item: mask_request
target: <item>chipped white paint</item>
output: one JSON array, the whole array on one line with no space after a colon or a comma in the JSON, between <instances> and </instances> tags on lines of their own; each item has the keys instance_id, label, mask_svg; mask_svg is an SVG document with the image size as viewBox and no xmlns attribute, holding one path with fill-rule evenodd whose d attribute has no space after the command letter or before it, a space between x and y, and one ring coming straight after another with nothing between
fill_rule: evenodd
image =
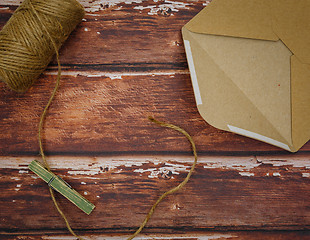
<instances>
[{"instance_id":1,"label":"chipped white paint","mask_svg":"<svg viewBox=\"0 0 310 240\"><path fill-rule=\"evenodd\" d=\"M167 0L157 1L153 0L153 4L148 6L142 6L144 5L136 6L135 5L134 9L142 11L143 10L149 10L148 14L153 15L158 13L167 11L170 12L177 12L181 9L188 9L188 6L195 4L197 4L197 1L188 1L184 2L180 1L171 1ZM124 4L129 5L134 3L139 4L147 1L145 0L94 0L90 1L86 0L80 0L81 4L84 5L86 12L90 12L92 13L96 12L113 7L115 7L115 11L119 10L123 7L121 6L117 7L116 6L120 4ZM209 1L205 1L207 2L202 4L205 4Z\"/></svg>"},{"instance_id":2,"label":"chipped white paint","mask_svg":"<svg viewBox=\"0 0 310 240\"><path fill-rule=\"evenodd\" d=\"M13 190L18 191L19 191L22 185L23 184L17 184L15 189Z\"/></svg>"},{"instance_id":3,"label":"chipped white paint","mask_svg":"<svg viewBox=\"0 0 310 240\"><path fill-rule=\"evenodd\" d=\"M73 175L95 175L100 173L101 172L97 170L99 169L97 169L93 171L92 171L88 169L86 170L70 170L69 169L68 174Z\"/></svg>"},{"instance_id":4,"label":"chipped white paint","mask_svg":"<svg viewBox=\"0 0 310 240\"><path fill-rule=\"evenodd\" d=\"M309 178L310 178L310 173L306 172L308 173L302 173L302 177Z\"/></svg>"},{"instance_id":5,"label":"chipped white paint","mask_svg":"<svg viewBox=\"0 0 310 240\"><path fill-rule=\"evenodd\" d=\"M197 0L180 1L162 0L161 1L153 0L153 4L148 6L138 5L140 6L134 6L133 8L140 11L145 10L149 10L148 14L152 15L156 14L160 12L177 12L181 9L188 9L188 6L201 3L197 3ZM124 4L128 5L133 4L142 4L143 2L147 2L147 0L79 0L84 7L86 12L93 13L108 9L112 7L115 11L119 10L123 7L117 5ZM17 0L2 0L2 5L9 6L16 6L20 5L21 1ZM205 6L211 2L210 0L206 0L205 2L202 2L203 6ZM0 10L8 10L8 7L0 7ZM86 14L89 15L91 14ZM100 14L95 14L98 15Z\"/></svg>"},{"instance_id":6,"label":"chipped white paint","mask_svg":"<svg viewBox=\"0 0 310 240\"><path fill-rule=\"evenodd\" d=\"M111 7L115 6L119 4L124 4L141 3L146 0L79 0L79 1L84 7L87 12L95 12ZM1 5L8 6L17 6L21 4L22 0L1 0Z\"/></svg>"},{"instance_id":7,"label":"chipped white paint","mask_svg":"<svg viewBox=\"0 0 310 240\"><path fill-rule=\"evenodd\" d=\"M82 185L86 185L86 183L85 182L81 182Z\"/></svg>"},{"instance_id":8,"label":"chipped white paint","mask_svg":"<svg viewBox=\"0 0 310 240\"><path fill-rule=\"evenodd\" d=\"M276 156L257 156L257 160L262 163L266 164L270 164L277 167L284 166L292 166L297 168L301 168L310 169L310 161L307 156L295 154L294 156L290 155Z\"/></svg>"},{"instance_id":9,"label":"chipped white paint","mask_svg":"<svg viewBox=\"0 0 310 240\"><path fill-rule=\"evenodd\" d=\"M80 0L80 3L85 7L85 11L90 12L97 12L117 5L123 3L128 4L137 3L141 3L144 1L142 0Z\"/></svg>"},{"instance_id":10,"label":"chipped white paint","mask_svg":"<svg viewBox=\"0 0 310 240\"><path fill-rule=\"evenodd\" d=\"M28 173L30 171L26 170L20 170L19 173L20 174Z\"/></svg>"},{"instance_id":11,"label":"chipped white paint","mask_svg":"<svg viewBox=\"0 0 310 240\"><path fill-rule=\"evenodd\" d=\"M152 234L144 235L142 234L135 237L136 240L149 240L153 239L162 240L172 240L176 239L177 240L181 239L188 240L220 240L239 238L238 233L230 233L232 234L224 233L207 233L201 234L197 233L195 234L193 233L189 234L183 233L185 234L173 234L169 235L165 234L166 235L160 234ZM110 235L101 235L95 234L97 235L89 235L88 239L95 240L121 240L126 239L130 236L128 235L120 235L116 236ZM42 240L70 240L77 239L72 236L67 236L69 235L63 236L46 236L42 236Z\"/></svg>"},{"instance_id":12,"label":"chipped white paint","mask_svg":"<svg viewBox=\"0 0 310 240\"><path fill-rule=\"evenodd\" d=\"M13 180L19 181L21 179L17 177L11 177L12 181Z\"/></svg>"},{"instance_id":13,"label":"chipped white paint","mask_svg":"<svg viewBox=\"0 0 310 240\"><path fill-rule=\"evenodd\" d=\"M99 35L102 33L99 32L95 32Z\"/></svg>"},{"instance_id":14,"label":"chipped white paint","mask_svg":"<svg viewBox=\"0 0 310 240\"><path fill-rule=\"evenodd\" d=\"M86 18L88 16L96 16L94 17L98 16L101 16L101 14L91 13L87 13L85 14Z\"/></svg>"},{"instance_id":15,"label":"chipped white paint","mask_svg":"<svg viewBox=\"0 0 310 240\"><path fill-rule=\"evenodd\" d=\"M88 195L89 194L85 191L84 190L84 195Z\"/></svg>"},{"instance_id":16,"label":"chipped white paint","mask_svg":"<svg viewBox=\"0 0 310 240\"><path fill-rule=\"evenodd\" d=\"M156 15L160 13L164 13L177 12L181 9L189 9L188 5L189 6L194 4L192 3L186 3L182 2L170 1L166 0L165 3L157 5L145 6L138 6L133 8L141 11L146 9L149 10L148 14L151 15Z\"/></svg>"},{"instance_id":17,"label":"chipped white paint","mask_svg":"<svg viewBox=\"0 0 310 240\"><path fill-rule=\"evenodd\" d=\"M113 9L116 11L120 10L124 7L122 6L118 6L120 7Z\"/></svg>"},{"instance_id":18,"label":"chipped white paint","mask_svg":"<svg viewBox=\"0 0 310 240\"><path fill-rule=\"evenodd\" d=\"M193 160L192 156L118 156L96 157L89 157L83 156L79 157L65 156L55 156L48 159L52 169L67 169L67 173L71 175L83 175L93 179L97 175L105 173L106 169L112 173L119 173L123 171L124 167L132 168L135 173L140 174L148 174L149 177L156 177L165 175L170 176L176 175L182 172L188 172ZM219 169L236 170L242 176L255 177L254 170L265 163L274 167L285 167L298 168L303 177L308 177L310 173L310 158L306 155L301 155L295 154L273 157L274 156L261 157L241 156L237 157L231 156L199 156L198 163L206 169ZM0 157L1 169L7 169L26 170L29 163L33 160L34 156L28 156L24 157ZM270 175L271 170L266 169L265 177ZM281 173L273 172L271 175L277 177ZM150 164L154 166L147 168L144 164ZM32 178L39 178L30 173Z\"/></svg>"},{"instance_id":19,"label":"chipped white paint","mask_svg":"<svg viewBox=\"0 0 310 240\"><path fill-rule=\"evenodd\" d=\"M167 177L168 179L171 175L172 174L180 174L180 172L184 172L189 170L190 168L190 166L180 165L182 164L177 164L165 163L165 165L164 167L156 168L142 169L144 168L134 170L134 172L141 173L149 173L148 177L151 178L157 178L160 176Z\"/></svg>"},{"instance_id":20,"label":"chipped white paint","mask_svg":"<svg viewBox=\"0 0 310 240\"><path fill-rule=\"evenodd\" d=\"M113 75L115 74L108 74L107 76L103 76L105 77L109 77L111 80L118 79L122 79L122 75L118 74ZM86 76L90 78L96 77L104 77L101 75L99 74L91 74L89 75Z\"/></svg>"},{"instance_id":21,"label":"chipped white paint","mask_svg":"<svg viewBox=\"0 0 310 240\"><path fill-rule=\"evenodd\" d=\"M175 74L189 74L189 72L187 71L159 72L154 73L142 72L126 72L118 73L120 72L115 73L111 73L98 71L64 71L63 70L62 75L77 77L78 76L85 76L90 78L97 77L107 77L111 79L112 80L118 79L122 79L123 77L132 76L175 76ZM43 73L46 75L58 75L57 71L47 71Z\"/></svg>"},{"instance_id":22,"label":"chipped white paint","mask_svg":"<svg viewBox=\"0 0 310 240\"><path fill-rule=\"evenodd\" d=\"M247 156L247 161L244 161L243 157L235 158L233 158L233 156L231 161L227 161L227 158L229 157L222 157L224 158L219 158L218 161L207 161L204 166L204 168L208 168L208 169L212 168L216 168L233 169L243 172L249 172L250 170L255 168L259 166L262 163L257 162L254 157L251 157L250 160Z\"/></svg>"},{"instance_id":23,"label":"chipped white paint","mask_svg":"<svg viewBox=\"0 0 310 240\"><path fill-rule=\"evenodd\" d=\"M274 172L273 175L275 177L280 177L282 175L278 172Z\"/></svg>"},{"instance_id":24,"label":"chipped white paint","mask_svg":"<svg viewBox=\"0 0 310 240\"><path fill-rule=\"evenodd\" d=\"M90 30L88 28L84 28L85 33L86 32Z\"/></svg>"},{"instance_id":25,"label":"chipped white paint","mask_svg":"<svg viewBox=\"0 0 310 240\"><path fill-rule=\"evenodd\" d=\"M212 0L207 0L204 4L203 2L203 6L207 6L210 2L211 3Z\"/></svg>"},{"instance_id":26,"label":"chipped white paint","mask_svg":"<svg viewBox=\"0 0 310 240\"><path fill-rule=\"evenodd\" d=\"M250 177L256 175L254 173L248 172L240 172L238 173L242 176Z\"/></svg>"}]
</instances>

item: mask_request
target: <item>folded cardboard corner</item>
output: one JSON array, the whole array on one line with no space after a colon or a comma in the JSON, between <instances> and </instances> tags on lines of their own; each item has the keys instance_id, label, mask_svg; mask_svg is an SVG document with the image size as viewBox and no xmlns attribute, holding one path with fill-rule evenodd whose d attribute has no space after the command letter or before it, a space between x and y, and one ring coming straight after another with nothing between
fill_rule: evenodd
<instances>
[{"instance_id":1,"label":"folded cardboard corner","mask_svg":"<svg viewBox=\"0 0 310 240\"><path fill-rule=\"evenodd\" d=\"M310 0L293 1L287 0L236 0L232 1L222 0L214 0L182 28L182 33L195 96L198 109L202 117L210 124L217 128L233 132L266 142L292 152L298 151L310 138L310 49L308 45L310 41Z\"/></svg>"}]
</instances>

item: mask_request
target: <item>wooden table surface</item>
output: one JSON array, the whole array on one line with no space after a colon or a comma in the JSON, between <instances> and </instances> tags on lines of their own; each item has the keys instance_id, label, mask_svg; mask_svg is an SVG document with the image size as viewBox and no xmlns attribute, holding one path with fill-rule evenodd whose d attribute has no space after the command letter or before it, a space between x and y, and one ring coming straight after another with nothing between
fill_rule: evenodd
<instances>
[{"instance_id":1,"label":"wooden table surface","mask_svg":"<svg viewBox=\"0 0 310 240\"><path fill-rule=\"evenodd\" d=\"M298 153L293 154L267 144L231 133L215 129L206 123L197 112L181 35L181 27L200 11L210 1L192 0L81 0L87 11L84 20L72 34L61 50L61 61L63 72L60 89L52 105L45 123L44 144L50 165L55 173L62 177L97 207L91 215L87 216L61 196L57 195L61 208L67 215L73 229L87 239L123 239L135 231L156 199L165 191L180 183L188 172L193 160L189 143L183 136L172 130L162 128L148 121L147 116L152 115L158 119L181 126L193 136L199 152L199 163L191 180L182 190L163 201L138 239L242 239L259 240L310 239L310 145L309 141ZM28 92L20 94L11 91L1 82L0 93L0 239L72 239L51 200L46 184L27 169L27 165L34 159L40 160L37 136L39 118L54 86L57 69L55 60ZM4 25L19 4L20 0L0 0L0 29Z\"/></svg>"}]
</instances>

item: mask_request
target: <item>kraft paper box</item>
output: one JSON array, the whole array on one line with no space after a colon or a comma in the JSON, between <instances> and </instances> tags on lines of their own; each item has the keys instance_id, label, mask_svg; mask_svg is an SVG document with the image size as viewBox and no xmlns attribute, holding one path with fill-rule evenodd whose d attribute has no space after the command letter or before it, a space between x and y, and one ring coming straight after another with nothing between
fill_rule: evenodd
<instances>
[{"instance_id":1,"label":"kraft paper box","mask_svg":"<svg viewBox=\"0 0 310 240\"><path fill-rule=\"evenodd\" d=\"M298 151L310 138L310 0L214 0L183 27L182 31L187 58L198 109L203 118L210 124L217 128L233 132L269 143L292 152Z\"/></svg>"}]
</instances>

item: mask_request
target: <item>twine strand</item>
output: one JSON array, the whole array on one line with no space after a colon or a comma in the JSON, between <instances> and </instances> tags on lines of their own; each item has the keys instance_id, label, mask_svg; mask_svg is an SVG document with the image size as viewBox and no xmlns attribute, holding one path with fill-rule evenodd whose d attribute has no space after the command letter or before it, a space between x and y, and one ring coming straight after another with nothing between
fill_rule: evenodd
<instances>
[{"instance_id":1,"label":"twine strand","mask_svg":"<svg viewBox=\"0 0 310 240\"><path fill-rule=\"evenodd\" d=\"M194 157L194 161L191 168L186 177L180 184L166 192L162 194L151 208L148 213L138 230L128 238L127 239L127 240L131 240L139 234L143 229L146 225L147 223L150 219L159 203L166 197L169 195L174 193L179 190L186 185L193 173L197 163L197 153L195 144L191 136L183 129L175 125L163 122L157 120L152 117L149 117L149 120L154 123L158 124L160 126L170 128L179 132L183 134L189 141L191 145Z\"/></svg>"},{"instance_id":2,"label":"twine strand","mask_svg":"<svg viewBox=\"0 0 310 240\"><path fill-rule=\"evenodd\" d=\"M50 167L45 156L42 137L43 133L44 125L48 110L54 99L58 91L61 77L61 66L59 56L59 48L84 16L84 9L78 1L74 0L25 0L12 16L8 22L2 29L0 33L0 78L12 89L19 92L23 92L27 90L38 77L46 68L54 55L56 56L58 71L55 86L41 115L38 128L39 151L46 168L50 171ZM149 116L149 120L161 126L173 129L181 133L188 139L191 144L195 160L189 172L186 177L180 184L161 195L151 208L137 231L128 238L128 240L132 239L140 233L150 219L159 203L168 195L180 190L189 180L195 168L197 161L197 154L195 145L191 137L186 131L179 127L174 125L158 121ZM86 240L77 235L72 229L67 218L64 213L60 208L53 190L49 188L50 195L57 210L65 222L67 228L72 235L80 240Z\"/></svg>"},{"instance_id":3,"label":"twine strand","mask_svg":"<svg viewBox=\"0 0 310 240\"><path fill-rule=\"evenodd\" d=\"M58 72L55 86L46 106L45 107L41 115L39 124L38 135L40 151L40 154L44 163L45 167L50 171L51 170L46 158L43 147L42 138L42 134L44 121L46 117L47 111L56 95L57 92L60 84L61 74L61 67L59 57L59 53L57 48L55 48L56 56L58 67ZM65 222L67 228L70 233L74 236L80 240L85 240L85 239L77 235L72 229L67 218L63 212L60 208L55 197L54 191L53 189L49 187L49 191L53 202L57 210L62 217Z\"/></svg>"},{"instance_id":4,"label":"twine strand","mask_svg":"<svg viewBox=\"0 0 310 240\"><path fill-rule=\"evenodd\" d=\"M50 97L41 115L39 124L38 133L39 149L40 147L40 154L44 163L45 167L50 171L50 167L46 159L43 146L42 139L43 124L47 114L47 112L53 100L54 99L59 88L61 76L61 66L59 57L59 53L57 45L52 37L49 32L47 28L43 23L43 21L38 13L32 4L29 0L29 5L32 11L37 18L41 26L44 30L50 40L55 51L56 58L57 62L58 70L55 87L54 88ZM60 208L55 197L55 195L53 189L49 187L49 191L53 202L57 210L65 222L67 228L70 233L75 237L80 240L84 240L85 239L81 237L76 234L75 233L72 229L67 218L63 212Z\"/></svg>"}]
</instances>

